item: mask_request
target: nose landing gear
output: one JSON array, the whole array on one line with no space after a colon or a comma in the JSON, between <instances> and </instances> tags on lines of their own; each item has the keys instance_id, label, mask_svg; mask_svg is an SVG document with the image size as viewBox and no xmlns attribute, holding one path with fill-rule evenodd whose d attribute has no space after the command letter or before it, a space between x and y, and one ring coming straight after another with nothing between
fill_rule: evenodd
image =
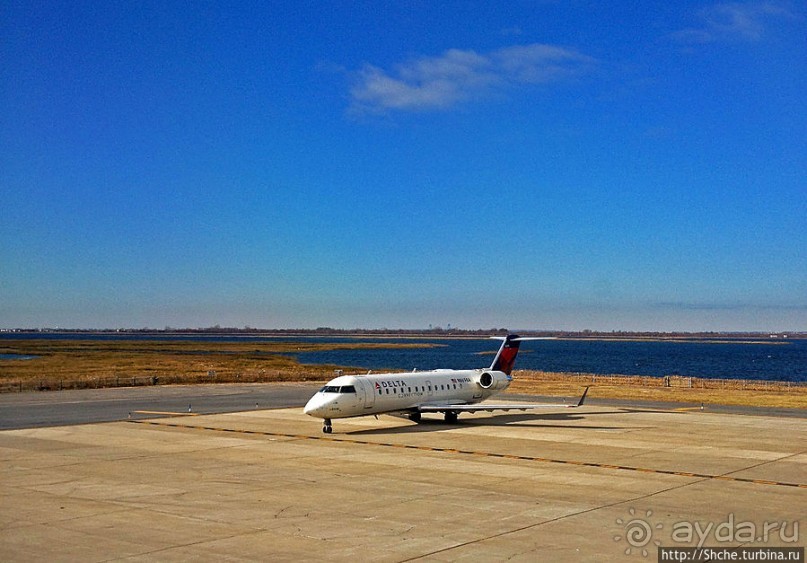
<instances>
[{"instance_id":1,"label":"nose landing gear","mask_svg":"<svg viewBox=\"0 0 807 563\"><path fill-rule=\"evenodd\" d=\"M323 433L329 434L332 433L332 424L331 419L324 419L324 423L323 430L322 428Z\"/></svg>"}]
</instances>

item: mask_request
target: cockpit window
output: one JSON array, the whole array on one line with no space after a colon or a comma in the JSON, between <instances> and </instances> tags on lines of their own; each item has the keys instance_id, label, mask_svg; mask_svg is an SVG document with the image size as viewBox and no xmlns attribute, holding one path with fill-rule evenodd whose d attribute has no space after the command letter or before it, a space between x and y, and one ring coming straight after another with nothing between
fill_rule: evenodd
<instances>
[{"instance_id":1,"label":"cockpit window","mask_svg":"<svg viewBox=\"0 0 807 563\"><path fill-rule=\"evenodd\" d=\"M350 393L356 393L355 386L351 385L343 386L336 386L326 385L320 389L320 392L327 393L337 393L341 394Z\"/></svg>"}]
</instances>

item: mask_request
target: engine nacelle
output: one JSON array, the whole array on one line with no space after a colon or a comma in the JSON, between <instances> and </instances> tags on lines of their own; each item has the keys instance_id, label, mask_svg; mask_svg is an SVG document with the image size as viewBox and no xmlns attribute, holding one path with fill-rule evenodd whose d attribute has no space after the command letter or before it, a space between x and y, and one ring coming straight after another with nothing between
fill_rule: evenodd
<instances>
[{"instance_id":1,"label":"engine nacelle","mask_svg":"<svg viewBox=\"0 0 807 563\"><path fill-rule=\"evenodd\" d=\"M511 377L502 372L494 371L492 372L484 372L478 377L477 384L484 389L489 390L502 390L507 388L511 381Z\"/></svg>"}]
</instances>

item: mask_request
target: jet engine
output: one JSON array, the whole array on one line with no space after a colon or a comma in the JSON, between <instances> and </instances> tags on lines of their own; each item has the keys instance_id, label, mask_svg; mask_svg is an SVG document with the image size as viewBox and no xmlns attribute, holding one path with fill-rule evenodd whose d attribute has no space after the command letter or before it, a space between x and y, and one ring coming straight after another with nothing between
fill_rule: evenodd
<instances>
[{"instance_id":1,"label":"jet engine","mask_svg":"<svg viewBox=\"0 0 807 563\"><path fill-rule=\"evenodd\" d=\"M478 385L484 389L489 390L503 390L509 386L511 379L510 377L503 373L494 371L495 372L483 372L477 381Z\"/></svg>"}]
</instances>

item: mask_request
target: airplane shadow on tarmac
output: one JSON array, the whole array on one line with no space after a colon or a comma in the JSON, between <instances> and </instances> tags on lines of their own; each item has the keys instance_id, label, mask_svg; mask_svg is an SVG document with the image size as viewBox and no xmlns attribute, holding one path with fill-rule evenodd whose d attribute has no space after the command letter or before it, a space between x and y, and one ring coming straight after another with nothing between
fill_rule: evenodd
<instances>
[{"instance_id":1,"label":"airplane shadow on tarmac","mask_svg":"<svg viewBox=\"0 0 807 563\"><path fill-rule=\"evenodd\" d=\"M620 410L590 413L507 414L475 419L470 417L464 418L460 417L459 421L454 423L448 423L436 417L423 417L420 422L396 427L375 428L344 432L350 435L399 434L441 431L460 428L501 426L531 428L565 428L595 430L628 430L638 428L631 426L595 426L576 424L552 424L540 423L550 421L565 422L583 421L591 417L604 415L623 414L627 412L635 412L630 409L620 409ZM392 416L409 421L407 414L395 414L389 413L384 416ZM649 412L643 409L643 413Z\"/></svg>"}]
</instances>

